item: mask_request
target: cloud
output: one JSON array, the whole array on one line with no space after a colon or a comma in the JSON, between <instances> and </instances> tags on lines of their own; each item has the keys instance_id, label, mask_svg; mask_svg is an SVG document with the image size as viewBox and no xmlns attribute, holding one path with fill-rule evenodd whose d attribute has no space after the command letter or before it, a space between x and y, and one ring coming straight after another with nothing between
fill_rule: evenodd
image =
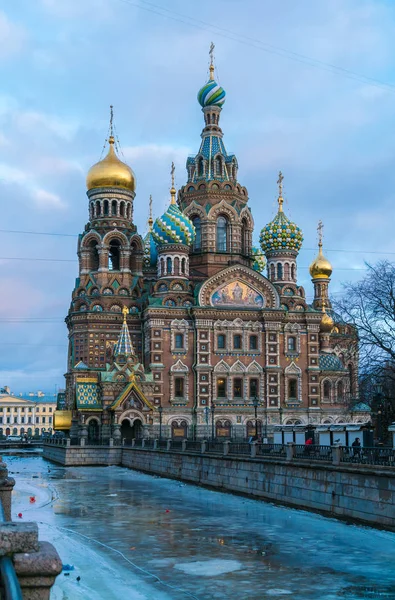
<instances>
[{"instance_id":1,"label":"cloud","mask_svg":"<svg viewBox=\"0 0 395 600\"><path fill-rule=\"evenodd\" d=\"M66 206L58 195L47 191L43 189L38 189L33 192L33 198L37 206L42 209L50 208L61 209L65 209Z\"/></svg>"},{"instance_id":2,"label":"cloud","mask_svg":"<svg viewBox=\"0 0 395 600\"><path fill-rule=\"evenodd\" d=\"M5 61L18 54L24 49L27 38L25 29L20 25L11 22L3 11L0 11L0 60Z\"/></svg>"}]
</instances>

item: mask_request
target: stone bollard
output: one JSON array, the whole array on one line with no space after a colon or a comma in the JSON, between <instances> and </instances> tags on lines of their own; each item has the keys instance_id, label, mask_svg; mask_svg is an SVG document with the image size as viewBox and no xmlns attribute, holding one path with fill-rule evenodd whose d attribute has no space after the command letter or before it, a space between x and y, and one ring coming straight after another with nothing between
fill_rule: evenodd
<instances>
[{"instance_id":1,"label":"stone bollard","mask_svg":"<svg viewBox=\"0 0 395 600\"><path fill-rule=\"evenodd\" d=\"M80 440L80 445L81 447L85 446L86 441L84 437L81 437Z\"/></svg>"},{"instance_id":2,"label":"stone bollard","mask_svg":"<svg viewBox=\"0 0 395 600\"><path fill-rule=\"evenodd\" d=\"M223 455L226 456L229 454L230 446L230 441L224 441L223 444Z\"/></svg>"},{"instance_id":3,"label":"stone bollard","mask_svg":"<svg viewBox=\"0 0 395 600\"><path fill-rule=\"evenodd\" d=\"M109 440L109 446L112 447L114 446L114 439L111 437Z\"/></svg>"},{"instance_id":4,"label":"stone bollard","mask_svg":"<svg viewBox=\"0 0 395 600\"><path fill-rule=\"evenodd\" d=\"M201 453L204 454L207 450L207 440L202 440L201 443Z\"/></svg>"},{"instance_id":5,"label":"stone bollard","mask_svg":"<svg viewBox=\"0 0 395 600\"><path fill-rule=\"evenodd\" d=\"M145 447L145 438L142 439L141 448L143 448Z\"/></svg>"},{"instance_id":6,"label":"stone bollard","mask_svg":"<svg viewBox=\"0 0 395 600\"><path fill-rule=\"evenodd\" d=\"M154 439L153 449L156 450L158 449L158 439Z\"/></svg>"},{"instance_id":7,"label":"stone bollard","mask_svg":"<svg viewBox=\"0 0 395 600\"><path fill-rule=\"evenodd\" d=\"M132 440L132 445L131 443L132 448L136 446L135 445L136 440L134 437Z\"/></svg>"},{"instance_id":8,"label":"stone bollard","mask_svg":"<svg viewBox=\"0 0 395 600\"><path fill-rule=\"evenodd\" d=\"M183 439L182 442L181 450L184 452L186 451L187 441L186 439Z\"/></svg>"},{"instance_id":9,"label":"stone bollard","mask_svg":"<svg viewBox=\"0 0 395 600\"><path fill-rule=\"evenodd\" d=\"M70 447L71 445L71 440L72 439L68 438L66 440L66 447Z\"/></svg>"},{"instance_id":10,"label":"stone bollard","mask_svg":"<svg viewBox=\"0 0 395 600\"><path fill-rule=\"evenodd\" d=\"M339 465L341 461L342 455L342 447L339 445L335 445L331 447L332 451L332 464L335 465Z\"/></svg>"},{"instance_id":11,"label":"stone bollard","mask_svg":"<svg viewBox=\"0 0 395 600\"><path fill-rule=\"evenodd\" d=\"M286 460L288 461L292 461L294 457L294 446L295 446L294 442L288 442L286 448Z\"/></svg>"},{"instance_id":12,"label":"stone bollard","mask_svg":"<svg viewBox=\"0 0 395 600\"><path fill-rule=\"evenodd\" d=\"M38 542L38 547L37 551L31 552L24 551L13 555L13 560L15 571L21 587L23 600L50 600L50 596L51 588L55 581L57 575L61 574L62 568L62 563L56 550L49 542Z\"/></svg>"},{"instance_id":13,"label":"stone bollard","mask_svg":"<svg viewBox=\"0 0 395 600\"><path fill-rule=\"evenodd\" d=\"M2 461L2 457L0 457L0 500L3 506L6 521L11 521L11 497L13 488L15 484L15 480L8 476L8 470L6 464Z\"/></svg>"},{"instance_id":14,"label":"stone bollard","mask_svg":"<svg viewBox=\"0 0 395 600\"><path fill-rule=\"evenodd\" d=\"M170 437L167 441L167 443L166 450L169 451L170 451L171 447L171 444L172 440Z\"/></svg>"},{"instance_id":15,"label":"stone bollard","mask_svg":"<svg viewBox=\"0 0 395 600\"><path fill-rule=\"evenodd\" d=\"M257 442L255 441L254 440L251 444L251 457L254 458L256 457L257 453Z\"/></svg>"}]
</instances>

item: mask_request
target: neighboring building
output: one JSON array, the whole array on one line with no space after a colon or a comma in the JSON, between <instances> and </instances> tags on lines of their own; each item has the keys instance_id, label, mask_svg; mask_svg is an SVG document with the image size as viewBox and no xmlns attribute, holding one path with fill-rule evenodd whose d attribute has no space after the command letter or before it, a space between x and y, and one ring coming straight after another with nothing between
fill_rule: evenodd
<instances>
[{"instance_id":1,"label":"neighboring building","mask_svg":"<svg viewBox=\"0 0 395 600\"><path fill-rule=\"evenodd\" d=\"M108 155L90 169L87 177L89 220L78 240L79 272L66 322L70 333L65 396L62 400L63 427L70 410L74 411L74 435L78 418L87 424L90 436L109 437L120 424L122 436L131 438L138 435L166 436L207 435L213 426L217 435L244 437L255 432L253 400L257 397L260 426L278 423L316 423L349 420L348 405L357 398L358 361L355 331L333 314L328 292L332 267L323 255L321 225L318 254L310 269L314 291L314 302L308 305L303 287L298 284L297 259L303 240L302 232L283 211L283 177L280 172L277 216L260 231L261 250L252 246L254 223L248 203L248 190L238 182L238 159L226 151L219 122L226 93L214 80L214 68L211 63L209 80L198 93L205 121L198 154L187 159L187 183L176 193L173 167L170 205L164 215L154 221L150 213L148 234L142 238L132 220L136 183L133 171L117 157L111 123ZM261 274L267 260L267 276Z\"/></svg>"},{"instance_id":2,"label":"neighboring building","mask_svg":"<svg viewBox=\"0 0 395 600\"><path fill-rule=\"evenodd\" d=\"M29 395L28 398L21 396L16 396L10 393L9 388L3 388L0 392L0 436L6 436L12 434L18 435L25 434L29 436L35 436L40 435L44 432L52 433L54 415L56 408L56 398L43 395ZM6 393L5 389L9 390Z\"/></svg>"}]
</instances>

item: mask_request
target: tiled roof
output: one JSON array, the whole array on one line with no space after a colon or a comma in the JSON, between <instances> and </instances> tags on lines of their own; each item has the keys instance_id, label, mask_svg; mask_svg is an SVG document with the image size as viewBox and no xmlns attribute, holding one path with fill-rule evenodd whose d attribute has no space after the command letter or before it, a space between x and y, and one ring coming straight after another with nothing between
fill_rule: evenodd
<instances>
[{"instance_id":1,"label":"tiled roof","mask_svg":"<svg viewBox=\"0 0 395 600\"><path fill-rule=\"evenodd\" d=\"M334 354L321 354L319 357L319 364L320 370L325 371L346 371L340 359Z\"/></svg>"}]
</instances>

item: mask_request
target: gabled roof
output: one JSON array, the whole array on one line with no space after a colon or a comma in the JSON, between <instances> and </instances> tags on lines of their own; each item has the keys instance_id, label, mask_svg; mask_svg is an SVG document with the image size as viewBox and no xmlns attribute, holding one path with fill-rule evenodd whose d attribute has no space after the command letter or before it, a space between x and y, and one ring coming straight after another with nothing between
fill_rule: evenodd
<instances>
[{"instance_id":1,"label":"gabled roof","mask_svg":"<svg viewBox=\"0 0 395 600\"><path fill-rule=\"evenodd\" d=\"M154 410L154 406L146 397L138 386L135 381L131 381L126 387L119 395L109 408L115 410L129 394L132 391L134 391L138 397L150 410Z\"/></svg>"},{"instance_id":2,"label":"gabled roof","mask_svg":"<svg viewBox=\"0 0 395 600\"><path fill-rule=\"evenodd\" d=\"M24 398L15 396L10 394L0 394L0 405L14 405L27 406L31 405L32 406L36 404L36 400L28 400Z\"/></svg>"}]
</instances>

